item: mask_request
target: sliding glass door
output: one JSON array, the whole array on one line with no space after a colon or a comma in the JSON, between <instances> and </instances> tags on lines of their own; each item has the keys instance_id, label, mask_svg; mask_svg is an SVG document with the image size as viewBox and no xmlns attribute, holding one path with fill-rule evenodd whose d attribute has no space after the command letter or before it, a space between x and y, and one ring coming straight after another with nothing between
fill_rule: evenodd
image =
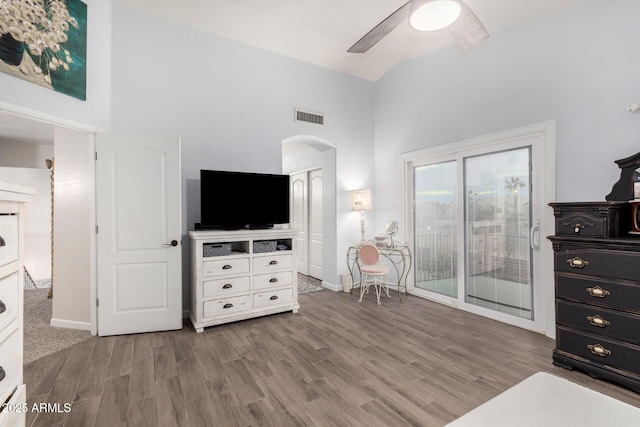
<instances>
[{"instance_id":1,"label":"sliding glass door","mask_svg":"<svg viewBox=\"0 0 640 427\"><path fill-rule=\"evenodd\" d=\"M543 265L540 250L540 219L545 215L543 199L544 145L545 137L542 131L506 138L502 134L495 143L484 140L478 145L453 144L449 151L444 146L404 155L407 187L407 220L411 225L411 241L414 257L414 277L411 293L502 321L535 330L544 328L541 311L536 311L537 298L542 299L544 292L537 283L543 283Z\"/></svg>"},{"instance_id":2,"label":"sliding glass door","mask_svg":"<svg viewBox=\"0 0 640 427\"><path fill-rule=\"evenodd\" d=\"M465 230L465 301L474 305L532 320L532 296L530 231L531 227L530 180L531 151L530 146L516 149L464 158Z\"/></svg>"},{"instance_id":3,"label":"sliding glass door","mask_svg":"<svg viewBox=\"0 0 640 427\"><path fill-rule=\"evenodd\" d=\"M458 227L457 166L455 160L427 165L414 167L414 174L415 192L414 196L415 204L414 228L415 232L416 286L421 289L456 298L458 294L457 273L457 237Z\"/></svg>"}]
</instances>

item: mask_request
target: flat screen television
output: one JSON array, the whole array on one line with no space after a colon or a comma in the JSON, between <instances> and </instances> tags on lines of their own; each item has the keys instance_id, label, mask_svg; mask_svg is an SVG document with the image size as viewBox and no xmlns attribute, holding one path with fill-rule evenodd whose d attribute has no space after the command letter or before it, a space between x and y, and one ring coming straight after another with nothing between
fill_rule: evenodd
<instances>
[{"instance_id":1,"label":"flat screen television","mask_svg":"<svg viewBox=\"0 0 640 427\"><path fill-rule=\"evenodd\" d=\"M289 223L290 193L289 175L284 175L238 172L211 170L200 170L201 201L201 222L195 225L197 229L219 229L223 230L244 229L260 229L271 228L276 224Z\"/></svg>"}]
</instances>

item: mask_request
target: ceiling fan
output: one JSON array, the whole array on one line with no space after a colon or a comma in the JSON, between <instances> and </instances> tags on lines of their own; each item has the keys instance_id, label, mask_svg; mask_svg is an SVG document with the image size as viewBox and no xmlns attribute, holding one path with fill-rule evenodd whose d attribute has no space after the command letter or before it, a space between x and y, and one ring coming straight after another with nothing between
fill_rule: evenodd
<instances>
[{"instance_id":1,"label":"ceiling fan","mask_svg":"<svg viewBox=\"0 0 640 427\"><path fill-rule=\"evenodd\" d=\"M410 27L420 31L433 31L448 27L459 46L465 50L478 44L489 37L489 33L477 17L462 0L410 0L386 18L348 49L348 53L365 53L394 29L401 23L408 19Z\"/></svg>"}]
</instances>

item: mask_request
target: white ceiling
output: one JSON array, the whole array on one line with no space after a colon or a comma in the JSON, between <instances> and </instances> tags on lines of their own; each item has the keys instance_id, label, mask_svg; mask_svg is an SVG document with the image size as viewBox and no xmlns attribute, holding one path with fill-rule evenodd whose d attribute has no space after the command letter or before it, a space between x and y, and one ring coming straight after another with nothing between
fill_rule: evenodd
<instances>
[{"instance_id":1,"label":"white ceiling","mask_svg":"<svg viewBox=\"0 0 640 427\"><path fill-rule=\"evenodd\" d=\"M136 0L111 0L114 4L181 24L304 61L373 81L378 79L399 62L454 43L447 29L432 33L421 33L411 29L408 24L401 24L384 39L365 54L352 54L345 51L365 34L408 0L184 0L180 1ZM490 33L548 14L577 5L589 0L464 0L481 21Z\"/></svg>"},{"instance_id":2,"label":"white ceiling","mask_svg":"<svg viewBox=\"0 0 640 427\"><path fill-rule=\"evenodd\" d=\"M369 80L375 81L400 62L455 43L447 30L430 33L421 33L413 30L406 24L402 24L365 54L352 54L345 51L376 25L404 4L406 0L161 0L111 0L114 4L287 56ZM464 0L486 27L489 33L576 5L590 0ZM0 140L27 141L39 143L51 142L53 137L52 126L6 113L0 112ZM491 43L490 37L485 43Z\"/></svg>"}]
</instances>

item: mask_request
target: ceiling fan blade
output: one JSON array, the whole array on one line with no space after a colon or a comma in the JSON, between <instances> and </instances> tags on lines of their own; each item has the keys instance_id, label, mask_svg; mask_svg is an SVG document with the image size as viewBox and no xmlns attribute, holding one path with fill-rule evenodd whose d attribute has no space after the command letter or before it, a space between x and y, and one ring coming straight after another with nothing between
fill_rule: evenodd
<instances>
[{"instance_id":1,"label":"ceiling fan blade","mask_svg":"<svg viewBox=\"0 0 640 427\"><path fill-rule=\"evenodd\" d=\"M409 1L394 12L381 22L346 51L350 53L364 53L381 40L401 23L407 20L411 2Z\"/></svg>"},{"instance_id":2,"label":"ceiling fan blade","mask_svg":"<svg viewBox=\"0 0 640 427\"><path fill-rule=\"evenodd\" d=\"M471 9L463 2L463 6L461 15L449 28L450 31L460 47L465 50L477 45L489 37L489 33Z\"/></svg>"}]
</instances>

